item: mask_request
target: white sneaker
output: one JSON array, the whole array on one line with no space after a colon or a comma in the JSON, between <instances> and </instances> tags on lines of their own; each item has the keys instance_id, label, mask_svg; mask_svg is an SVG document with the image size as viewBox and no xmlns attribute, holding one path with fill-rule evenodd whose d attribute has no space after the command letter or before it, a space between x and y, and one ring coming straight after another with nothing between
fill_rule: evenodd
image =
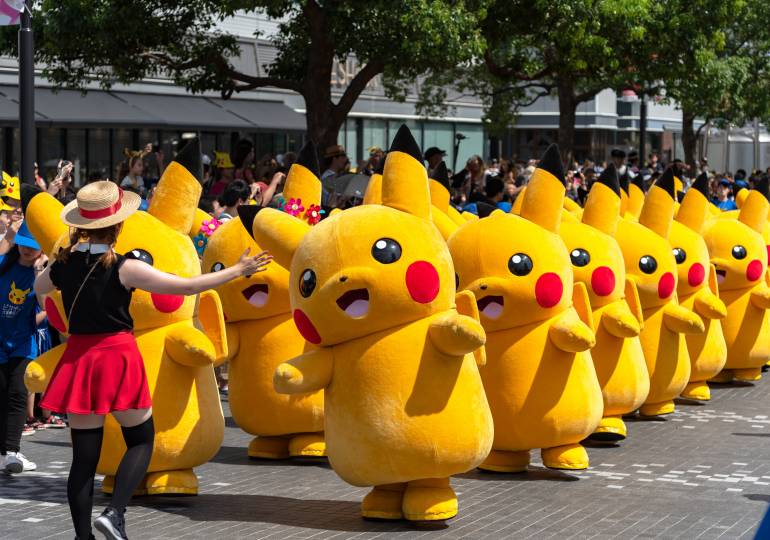
<instances>
[{"instance_id":1,"label":"white sneaker","mask_svg":"<svg viewBox=\"0 0 770 540\"><path fill-rule=\"evenodd\" d=\"M26 471L31 471L36 470L37 466L34 462L29 461L21 452L8 452L6 457L4 469L8 472L16 474Z\"/></svg>"},{"instance_id":2,"label":"white sneaker","mask_svg":"<svg viewBox=\"0 0 770 540\"><path fill-rule=\"evenodd\" d=\"M5 468L7 456L5 455L0 455L0 471L5 471Z\"/></svg>"}]
</instances>

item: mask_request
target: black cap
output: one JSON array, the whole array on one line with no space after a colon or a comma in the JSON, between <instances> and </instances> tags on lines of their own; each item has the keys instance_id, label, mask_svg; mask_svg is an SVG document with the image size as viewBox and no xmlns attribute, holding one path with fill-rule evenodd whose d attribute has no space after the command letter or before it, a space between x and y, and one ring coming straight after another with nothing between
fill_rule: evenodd
<instances>
[{"instance_id":1,"label":"black cap","mask_svg":"<svg viewBox=\"0 0 770 540\"><path fill-rule=\"evenodd\" d=\"M622 190L627 194L628 194L629 188L629 175L627 169L623 174L623 175L619 177L619 185Z\"/></svg>"},{"instance_id":2,"label":"black cap","mask_svg":"<svg viewBox=\"0 0 770 540\"><path fill-rule=\"evenodd\" d=\"M447 155L446 154L446 151L438 148L439 147L430 147L425 151L424 156L425 160L429 160L433 155L439 154L443 156Z\"/></svg>"},{"instance_id":3,"label":"black cap","mask_svg":"<svg viewBox=\"0 0 770 540\"><path fill-rule=\"evenodd\" d=\"M758 191L763 194L768 201L770 201L770 187L768 177L764 174L755 185L754 190Z\"/></svg>"},{"instance_id":4,"label":"black cap","mask_svg":"<svg viewBox=\"0 0 770 540\"><path fill-rule=\"evenodd\" d=\"M42 190L35 185L28 184L24 183L26 184L21 184L20 189L21 207L23 213L26 213L29 204L33 197L42 192Z\"/></svg>"},{"instance_id":5,"label":"black cap","mask_svg":"<svg viewBox=\"0 0 770 540\"><path fill-rule=\"evenodd\" d=\"M484 218L490 215L494 211L498 209L496 206L480 201L476 202L477 209L477 213L480 218Z\"/></svg>"},{"instance_id":6,"label":"black cap","mask_svg":"<svg viewBox=\"0 0 770 540\"><path fill-rule=\"evenodd\" d=\"M669 166L664 172L658 179L654 185L666 191L670 195L673 200L677 200L676 188L674 180L674 168Z\"/></svg>"},{"instance_id":7,"label":"black cap","mask_svg":"<svg viewBox=\"0 0 770 540\"><path fill-rule=\"evenodd\" d=\"M320 174L317 149L313 141L308 140L300 150L296 163L305 167L317 177L320 177Z\"/></svg>"},{"instance_id":8,"label":"black cap","mask_svg":"<svg viewBox=\"0 0 770 540\"><path fill-rule=\"evenodd\" d=\"M614 191L619 198L620 196L620 187L619 180L616 167L615 167L614 163L610 163L602 172L596 181L605 185Z\"/></svg>"},{"instance_id":9,"label":"black cap","mask_svg":"<svg viewBox=\"0 0 770 540\"><path fill-rule=\"evenodd\" d=\"M422 154L417 143L408 127L404 124L402 124L395 136L392 142L389 152L397 151L408 154L418 161L422 163Z\"/></svg>"},{"instance_id":10,"label":"black cap","mask_svg":"<svg viewBox=\"0 0 770 540\"><path fill-rule=\"evenodd\" d=\"M450 189L448 170L444 161L441 161L434 170L431 176L431 179L435 180L448 189Z\"/></svg>"},{"instance_id":11,"label":"black cap","mask_svg":"<svg viewBox=\"0 0 770 540\"><path fill-rule=\"evenodd\" d=\"M616 158L625 158L626 156L626 152L620 149L612 149L610 153L611 157Z\"/></svg>"},{"instance_id":12,"label":"black cap","mask_svg":"<svg viewBox=\"0 0 770 540\"><path fill-rule=\"evenodd\" d=\"M557 178L560 182L564 183L564 174L562 161L558 146L555 144L551 144L544 153L537 167L546 171L547 171Z\"/></svg>"},{"instance_id":13,"label":"black cap","mask_svg":"<svg viewBox=\"0 0 770 540\"><path fill-rule=\"evenodd\" d=\"M704 197L709 198L709 181L707 172L702 172L693 183L690 189L694 189L701 193Z\"/></svg>"},{"instance_id":14,"label":"black cap","mask_svg":"<svg viewBox=\"0 0 770 540\"><path fill-rule=\"evenodd\" d=\"M203 178L202 156L200 139L196 138L190 140L174 158L174 161L181 165L200 182L202 182Z\"/></svg>"},{"instance_id":15,"label":"black cap","mask_svg":"<svg viewBox=\"0 0 770 540\"><path fill-rule=\"evenodd\" d=\"M238 214L242 224L246 230L249 236L253 237L253 223L257 214L263 207L259 205L242 205L237 208Z\"/></svg>"}]
</instances>

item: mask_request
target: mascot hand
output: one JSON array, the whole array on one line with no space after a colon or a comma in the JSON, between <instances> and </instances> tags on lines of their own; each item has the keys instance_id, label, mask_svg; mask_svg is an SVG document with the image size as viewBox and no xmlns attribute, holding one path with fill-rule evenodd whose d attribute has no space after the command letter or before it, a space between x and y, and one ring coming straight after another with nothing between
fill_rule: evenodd
<instances>
[{"instance_id":1,"label":"mascot hand","mask_svg":"<svg viewBox=\"0 0 770 540\"><path fill-rule=\"evenodd\" d=\"M273 377L273 386L278 393L287 394L309 393L325 388L331 381L333 362L333 355L330 348L323 347L308 352L278 366Z\"/></svg>"},{"instance_id":2,"label":"mascot hand","mask_svg":"<svg viewBox=\"0 0 770 540\"><path fill-rule=\"evenodd\" d=\"M550 324L549 332L549 336L554 345L558 348L566 352L576 353L586 351L592 348L596 344L594 332L579 318L577 312L573 309L569 309L556 317Z\"/></svg>"},{"instance_id":3,"label":"mascot hand","mask_svg":"<svg viewBox=\"0 0 770 540\"><path fill-rule=\"evenodd\" d=\"M601 322L605 329L612 335L619 338L628 338L638 336L641 330L639 322L636 317L632 314L625 301L618 301L608 306L602 313L601 318Z\"/></svg>"},{"instance_id":4,"label":"mascot hand","mask_svg":"<svg viewBox=\"0 0 770 540\"><path fill-rule=\"evenodd\" d=\"M713 319L720 320L726 317L727 311L724 302L707 288L703 288L696 293L693 307L694 311L702 317L709 319Z\"/></svg>"},{"instance_id":5,"label":"mascot hand","mask_svg":"<svg viewBox=\"0 0 770 540\"><path fill-rule=\"evenodd\" d=\"M40 393L44 392L47 385L46 376L45 372L41 365L34 361L32 361L27 366L24 377L25 385L30 392L36 393Z\"/></svg>"},{"instance_id":6,"label":"mascot hand","mask_svg":"<svg viewBox=\"0 0 770 540\"><path fill-rule=\"evenodd\" d=\"M668 329L674 332L686 334L697 334L705 332L705 327L700 317L692 311L674 302L670 302L664 307L663 316L663 322Z\"/></svg>"}]
</instances>

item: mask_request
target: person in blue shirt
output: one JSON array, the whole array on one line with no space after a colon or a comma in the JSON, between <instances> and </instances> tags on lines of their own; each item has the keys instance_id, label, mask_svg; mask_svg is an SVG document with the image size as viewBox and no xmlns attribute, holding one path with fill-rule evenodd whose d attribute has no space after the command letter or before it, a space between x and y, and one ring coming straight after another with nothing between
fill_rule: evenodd
<instances>
[{"instance_id":1,"label":"person in blue shirt","mask_svg":"<svg viewBox=\"0 0 770 540\"><path fill-rule=\"evenodd\" d=\"M15 243L8 253L0 257L0 470L15 473L36 469L36 465L27 459L20 451L21 435L26 418L27 392L24 382L24 374L29 361L38 356L36 315L38 311L38 300L33 288L36 276L43 271L46 259L26 225L22 224L15 238Z\"/></svg>"},{"instance_id":2,"label":"person in blue shirt","mask_svg":"<svg viewBox=\"0 0 770 540\"><path fill-rule=\"evenodd\" d=\"M731 183L726 179L721 179L717 186L717 197L711 201L715 205L722 211L728 211L737 209L737 205L732 197L730 196L731 192Z\"/></svg>"}]
</instances>

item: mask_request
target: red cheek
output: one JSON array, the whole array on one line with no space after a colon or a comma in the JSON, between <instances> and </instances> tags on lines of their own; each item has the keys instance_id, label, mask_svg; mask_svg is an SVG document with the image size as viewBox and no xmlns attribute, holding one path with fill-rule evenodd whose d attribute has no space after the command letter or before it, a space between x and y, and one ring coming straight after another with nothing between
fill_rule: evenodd
<instances>
[{"instance_id":1,"label":"red cheek","mask_svg":"<svg viewBox=\"0 0 770 540\"><path fill-rule=\"evenodd\" d=\"M749 281L757 281L761 277L763 270L762 266L761 261L757 260L752 260L749 264L746 270L746 276Z\"/></svg>"},{"instance_id":2,"label":"red cheek","mask_svg":"<svg viewBox=\"0 0 770 540\"><path fill-rule=\"evenodd\" d=\"M440 285L439 275L435 268L429 263L425 261L416 261L409 266L406 273L406 285L410 295L414 301L425 304L433 301L439 293Z\"/></svg>"},{"instance_id":3,"label":"red cheek","mask_svg":"<svg viewBox=\"0 0 770 540\"><path fill-rule=\"evenodd\" d=\"M58 331L62 333L66 333L67 331L66 325L60 314L56 305L50 297L46 297L44 304L47 317L51 325Z\"/></svg>"},{"instance_id":4,"label":"red cheek","mask_svg":"<svg viewBox=\"0 0 770 540\"><path fill-rule=\"evenodd\" d=\"M305 340L313 344L318 344L321 342L321 338L313 324L304 312L299 309L295 309L293 313L293 319L298 330Z\"/></svg>"},{"instance_id":5,"label":"red cheek","mask_svg":"<svg viewBox=\"0 0 770 540\"><path fill-rule=\"evenodd\" d=\"M700 285L704 281L705 275L705 270L703 266L699 263L695 263L689 268L688 275L688 284L693 287Z\"/></svg>"},{"instance_id":6,"label":"red cheek","mask_svg":"<svg viewBox=\"0 0 770 540\"><path fill-rule=\"evenodd\" d=\"M163 313L172 313L181 307L184 302L184 296L176 295L159 294L151 293L151 299L154 306L157 310Z\"/></svg>"},{"instance_id":7,"label":"red cheek","mask_svg":"<svg viewBox=\"0 0 770 540\"><path fill-rule=\"evenodd\" d=\"M658 285L658 294L661 299L664 299L670 297L674 290L676 285L675 279L672 273L666 272L660 279Z\"/></svg>"},{"instance_id":8,"label":"red cheek","mask_svg":"<svg viewBox=\"0 0 770 540\"><path fill-rule=\"evenodd\" d=\"M607 296L611 294L615 287L615 276L611 269L605 266L602 266L597 268L592 272L591 283L592 288L598 296Z\"/></svg>"},{"instance_id":9,"label":"red cheek","mask_svg":"<svg viewBox=\"0 0 770 540\"><path fill-rule=\"evenodd\" d=\"M545 273L538 278L535 288L535 294L537 303L544 308L549 308L553 307L559 303L563 294L563 285L559 276L555 273Z\"/></svg>"}]
</instances>

